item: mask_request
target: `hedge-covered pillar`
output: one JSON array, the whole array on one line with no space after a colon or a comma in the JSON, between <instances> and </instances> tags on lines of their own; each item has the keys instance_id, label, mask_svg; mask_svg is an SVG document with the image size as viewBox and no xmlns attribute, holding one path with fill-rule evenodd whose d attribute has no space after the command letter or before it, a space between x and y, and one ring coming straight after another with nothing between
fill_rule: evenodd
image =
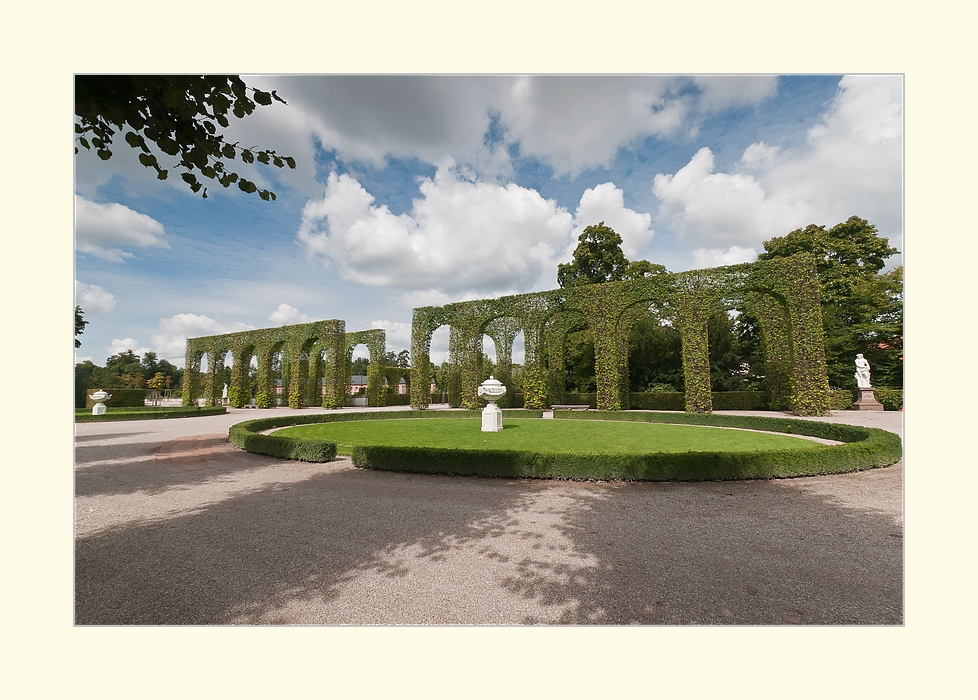
<instances>
[{"instance_id":1,"label":"hedge-covered pillar","mask_svg":"<svg viewBox=\"0 0 978 700\"><path fill-rule=\"evenodd\" d=\"M794 376L791 346L791 328L786 309L776 298L766 294L752 293L746 297L748 311L757 318L761 337L761 347L764 359L764 377L769 397L768 406L771 410L790 410L792 406L792 397L794 393Z\"/></svg>"},{"instance_id":2,"label":"hedge-covered pillar","mask_svg":"<svg viewBox=\"0 0 978 700\"><path fill-rule=\"evenodd\" d=\"M460 328L458 336L459 344L458 348L459 352L460 398L462 407L469 410L477 410L482 408L482 400L478 397L479 375L479 363L483 348L481 331L475 329L471 326Z\"/></svg>"},{"instance_id":3,"label":"hedge-covered pillar","mask_svg":"<svg viewBox=\"0 0 978 700\"><path fill-rule=\"evenodd\" d=\"M544 349L547 383L547 396L549 405L566 403L566 362L565 358L566 346L566 338L569 331L569 327L566 314L556 314L547 321L544 331Z\"/></svg>"},{"instance_id":4,"label":"hedge-covered pillar","mask_svg":"<svg viewBox=\"0 0 978 700\"><path fill-rule=\"evenodd\" d=\"M791 408L800 416L815 416L828 414L829 404L829 387L826 367L823 322L821 313L819 284L813 257L807 256L794 256L780 261L787 269L786 278L791 280L786 289L787 314L791 327L792 356L794 361L794 391Z\"/></svg>"},{"instance_id":5,"label":"hedge-covered pillar","mask_svg":"<svg viewBox=\"0 0 978 700\"><path fill-rule=\"evenodd\" d=\"M317 340L323 349L323 359L324 391L322 399L322 407L329 409L337 409L343 407L345 403L347 381L346 377L345 330L345 323L341 321L334 321L333 328L325 328Z\"/></svg>"},{"instance_id":6,"label":"hedge-covered pillar","mask_svg":"<svg viewBox=\"0 0 978 700\"><path fill-rule=\"evenodd\" d=\"M228 393L228 402L230 406L240 408L244 406L250 401L251 389L249 376L250 364L253 352L253 346L232 348L232 358L233 356L231 383Z\"/></svg>"},{"instance_id":7,"label":"hedge-covered pillar","mask_svg":"<svg viewBox=\"0 0 978 700\"><path fill-rule=\"evenodd\" d=\"M289 408L303 408L307 406L307 400L309 392L309 345L315 340L310 340L305 343L296 342L292 343L290 349L288 402Z\"/></svg>"},{"instance_id":8,"label":"hedge-covered pillar","mask_svg":"<svg viewBox=\"0 0 978 700\"><path fill-rule=\"evenodd\" d=\"M682 360L685 389L685 408L686 412L705 413L712 413L712 396L711 392L708 333L708 320L712 312L715 299L707 290L687 289L685 293L679 295L676 301L677 320L682 342Z\"/></svg>"},{"instance_id":9,"label":"hedge-covered pillar","mask_svg":"<svg viewBox=\"0 0 978 700\"><path fill-rule=\"evenodd\" d=\"M432 334L443 324L441 308L436 307L419 307L412 310L411 366L410 371L410 404L413 409L420 410L427 409L430 404L430 346Z\"/></svg>"},{"instance_id":10,"label":"hedge-covered pillar","mask_svg":"<svg viewBox=\"0 0 978 700\"><path fill-rule=\"evenodd\" d=\"M203 351L196 349L188 338L185 363L185 369L182 381L182 400L181 402L183 406L196 406L200 393L200 369Z\"/></svg>"},{"instance_id":11,"label":"hedge-covered pillar","mask_svg":"<svg viewBox=\"0 0 978 700\"><path fill-rule=\"evenodd\" d=\"M256 407L261 408L272 408L275 404L275 390L273 385L272 372L273 355L279 350L275 345L265 344L257 347L258 366L256 376Z\"/></svg>"}]
</instances>

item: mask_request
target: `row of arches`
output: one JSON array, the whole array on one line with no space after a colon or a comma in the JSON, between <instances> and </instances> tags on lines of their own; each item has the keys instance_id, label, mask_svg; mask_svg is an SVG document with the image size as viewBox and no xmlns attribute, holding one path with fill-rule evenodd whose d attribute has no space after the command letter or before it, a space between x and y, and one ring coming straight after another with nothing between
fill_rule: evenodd
<instances>
[{"instance_id":1,"label":"row of arches","mask_svg":"<svg viewBox=\"0 0 978 700\"><path fill-rule=\"evenodd\" d=\"M716 310L747 309L759 320L765 361L765 373L772 405L804 415L824 414L828 407L828 388L815 262L811 256L801 254L788 258L682 273L666 273L648 278L413 309L412 322L412 355L411 406L421 410L429 405L430 346L433 333L442 326L449 326L449 362L459 405L472 409L481 405L477 396L484 335L493 339L499 366L509 369L513 339L522 332L524 344L523 383L525 407L542 408L562 401L565 384L563 354L567 335L577 329L590 328L594 338L598 409L613 410L628 406L628 335L635 322L653 315L675 325L681 334L686 411L709 412L713 409L710 389L708 319Z\"/></svg>"},{"instance_id":2,"label":"row of arches","mask_svg":"<svg viewBox=\"0 0 978 700\"><path fill-rule=\"evenodd\" d=\"M259 407L266 409L282 403L294 408L319 405L329 409L344 406L347 385L347 375L354 349L361 345L365 347L369 357L367 394L372 405L383 405L385 397L383 365L386 340L385 330L377 329L346 333L343 320L327 320L310 323L188 339L183 387L183 405L196 405L202 397L206 405L219 405L226 397L228 405L240 407L253 402Z\"/></svg>"}]
</instances>

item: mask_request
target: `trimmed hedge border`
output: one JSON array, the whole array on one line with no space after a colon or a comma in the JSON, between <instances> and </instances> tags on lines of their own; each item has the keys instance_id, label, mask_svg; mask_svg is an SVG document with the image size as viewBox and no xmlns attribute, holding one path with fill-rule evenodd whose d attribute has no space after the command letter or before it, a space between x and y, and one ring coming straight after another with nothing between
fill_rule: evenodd
<instances>
[{"instance_id":1,"label":"trimmed hedge border","mask_svg":"<svg viewBox=\"0 0 978 700\"><path fill-rule=\"evenodd\" d=\"M467 476L585 480L707 481L778 478L850 472L889 465L902 458L902 441L898 436L885 430L794 419L706 414L605 411L554 411L556 420L614 420L742 428L816 437L847 443L796 450L727 453L717 452L651 453L642 455L560 454L505 450L498 451L384 446L355 446L352 455L355 467L391 471ZM336 456L335 442L261 435L258 431L293 425L354 420L375 420L410 418L474 417L474 411L414 411L394 416L387 412L279 417L249 421L232 426L228 437L232 443L251 452L306 461L329 461ZM541 411L517 410L506 411L512 417L540 417Z\"/></svg>"},{"instance_id":2,"label":"trimmed hedge border","mask_svg":"<svg viewBox=\"0 0 978 700\"><path fill-rule=\"evenodd\" d=\"M229 429L229 441L238 447L250 452L300 461L319 462L331 461L336 455L336 443L331 441L270 435L261 435L262 431L289 426L322 423L356 421L408 419L465 418L479 417L479 412L466 410L440 411L328 413L300 416L292 415L251 420L236 424ZM510 417L531 418L542 418L542 411L507 409L505 415Z\"/></svg>"},{"instance_id":3,"label":"trimmed hedge border","mask_svg":"<svg viewBox=\"0 0 978 700\"><path fill-rule=\"evenodd\" d=\"M224 407L187 407L164 410L152 409L156 407L147 407L146 411L126 411L122 408L117 412L110 410L105 414L96 416L89 413L75 416L75 423L125 421L159 419L199 417L225 414L228 410Z\"/></svg>"}]
</instances>

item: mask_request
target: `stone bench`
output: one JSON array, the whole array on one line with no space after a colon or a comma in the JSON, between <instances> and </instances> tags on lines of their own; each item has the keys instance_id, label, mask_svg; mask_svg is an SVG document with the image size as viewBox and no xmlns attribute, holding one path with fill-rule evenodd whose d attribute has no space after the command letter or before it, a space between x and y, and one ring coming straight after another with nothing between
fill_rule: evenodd
<instances>
[{"instance_id":1,"label":"stone bench","mask_svg":"<svg viewBox=\"0 0 978 700\"><path fill-rule=\"evenodd\" d=\"M552 410L589 410L590 407L589 404L566 404L562 405L552 405Z\"/></svg>"}]
</instances>

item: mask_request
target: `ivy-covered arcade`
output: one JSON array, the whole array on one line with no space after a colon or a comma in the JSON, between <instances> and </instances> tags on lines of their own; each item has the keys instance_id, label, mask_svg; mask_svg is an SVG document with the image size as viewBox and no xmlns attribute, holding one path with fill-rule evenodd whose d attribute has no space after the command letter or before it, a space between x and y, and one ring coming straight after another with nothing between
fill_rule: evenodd
<instances>
[{"instance_id":1,"label":"ivy-covered arcade","mask_svg":"<svg viewBox=\"0 0 978 700\"><path fill-rule=\"evenodd\" d=\"M815 259L806 253L790 257L680 273L665 273L636 280L621 281L414 309L412 322L411 407L424 410L429 404L431 334L443 325L449 325L450 393L456 403L467 408L481 407L477 392L483 336L488 335L495 343L501 375L509 371L513 338L523 331L525 352L522 381L525 408L542 408L562 401L564 390L564 343L567 333L587 326L594 336L598 409L614 410L628 407L628 334L634 323L651 312L675 325L681 334L686 411L708 413L712 410L707 322L714 310L746 309L758 319L765 361L764 372L772 408L790 410L800 415L819 415L827 413L829 392Z\"/></svg>"},{"instance_id":2,"label":"ivy-covered arcade","mask_svg":"<svg viewBox=\"0 0 978 700\"><path fill-rule=\"evenodd\" d=\"M282 392L290 407L297 408L314 405L337 409L345 404L347 370L354 347L360 344L366 345L370 356L367 393L371 405L384 405L386 397L383 368L386 340L385 330L375 329L346 333L344 321L334 319L267 329L262 329L187 339L183 389L183 405L195 405L202 396L206 405L217 405L222 397L224 369L227 356L231 355L231 380L228 391L228 404L239 408L249 402L254 391L256 406L268 409L276 404L278 385L273 375L281 374ZM251 377L253 360L256 365L253 388ZM200 371L206 356L206 372Z\"/></svg>"}]
</instances>

